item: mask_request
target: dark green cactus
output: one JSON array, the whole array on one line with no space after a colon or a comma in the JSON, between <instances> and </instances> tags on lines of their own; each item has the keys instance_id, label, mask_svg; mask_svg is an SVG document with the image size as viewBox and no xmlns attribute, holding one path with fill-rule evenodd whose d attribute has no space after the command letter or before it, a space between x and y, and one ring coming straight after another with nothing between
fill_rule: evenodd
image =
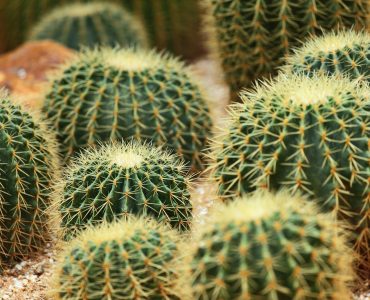
<instances>
[{"instance_id":1,"label":"dark green cactus","mask_svg":"<svg viewBox=\"0 0 370 300\"><path fill-rule=\"evenodd\" d=\"M50 293L54 299L66 300L73 299L105 300L122 299L148 299L152 300L169 299L180 300L185 291L181 291L179 286L181 265L180 252L183 247L176 233L156 223L138 219L125 222L106 224L97 228L91 228L64 247L53 273L54 277L50 289Z\"/></svg>"},{"instance_id":2,"label":"dark green cactus","mask_svg":"<svg viewBox=\"0 0 370 300\"><path fill-rule=\"evenodd\" d=\"M132 138L152 141L156 145L164 144L190 162L191 167L202 168L201 152L205 148L212 126L208 105L204 96L192 75L191 71L176 59L169 56L134 49L119 50L103 49L99 51L90 51L80 54L78 58L67 65L55 78L46 99L44 110L57 132L62 146L61 151L66 159L79 149L88 145L92 145L99 141L117 140Z\"/></svg>"},{"instance_id":3,"label":"dark green cactus","mask_svg":"<svg viewBox=\"0 0 370 300\"><path fill-rule=\"evenodd\" d=\"M218 211L213 213L206 226L201 226L198 240L194 245L191 270L194 293L193 299L277 299L281 300L302 299L350 299L350 291L347 285L352 278L351 260L354 255L346 245L346 240L341 230L331 216L319 213L315 206L300 197L293 197L286 193L280 193L276 195L266 193L254 195L249 199L241 199L226 207L220 207Z\"/></svg>"},{"instance_id":4,"label":"dark green cactus","mask_svg":"<svg viewBox=\"0 0 370 300\"><path fill-rule=\"evenodd\" d=\"M314 76L310 78L303 75L286 76L282 74L275 82L266 82L255 90L244 95L244 103L236 106L231 113L230 126L225 130L219 146L215 145L212 164L213 176L219 185L219 194L227 199L235 195L243 195L253 191L257 188L267 188L271 190L286 188L293 193L299 190L316 200L323 211L329 211L353 225L356 232L355 247L368 263L367 269L370 270L369 244L370 240L370 191L369 187L370 171L369 163L370 159L369 143L370 123L370 93L367 87L356 87L357 83L341 78L330 78L323 76Z\"/></svg>"},{"instance_id":5,"label":"dark green cactus","mask_svg":"<svg viewBox=\"0 0 370 300\"><path fill-rule=\"evenodd\" d=\"M145 47L147 43L145 30L140 22L119 6L114 4L99 2L87 4L74 4L63 7L59 7L43 18L40 21L31 31L30 40L43 40L48 39L56 41L66 46L77 50L83 47L88 47L93 48L98 45L114 46L119 45L122 47L133 46Z\"/></svg>"},{"instance_id":6,"label":"dark green cactus","mask_svg":"<svg viewBox=\"0 0 370 300\"><path fill-rule=\"evenodd\" d=\"M309 41L300 48L296 49L295 54L291 56L287 59L287 64L284 68L287 72L291 72L300 74L311 75L314 73L319 73L329 75L333 75L344 74L351 79L355 79L364 80L370 82L370 34L365 32L357 33L353 31L344 31L337 33L334 32L326 34L322 37L314 38Z\"/></svg>"},{"instance_id":7,"label":"dark green cactus","mask_svg":"<svg viewBox=\"0 0 370 300\"><path fill-rule=\"evenodd\" d=\"M50 235L49 220L47 211L52 202L49 196L52 184L57 174L57 160L55 140L47 131L45 126L36 117L25 111L18 105L12 104L8 96L2 94L0 98L0 188L0 269L34 253L43 248Z\"/></svg>"},{"instance_id":8,"label":"dark green cactus","mask_svg":"<svg viewBox=\"0 0 370 300\"><path fill-rule=\"evenodd\" d=\"M95 224L104 221L111 222L118 218L126 218L131 214L153 217L158 221L165 222L174 228L181 230L189 229L192 217L192 205L190 199L190 180L187 176L183 164L173 156L156 148L136 143L122 144L114 143L101 147L97 150L88 150L79 157L66 172L66 179L61 185L58 207L60 212L63 235L68 238L89 224Z\"/></svg>"},{"instance_id":9,"label":"dark green cactus","mask_svg":"<svg viewBox=\"0 0 370 300\"><path fill-rule=\"evenodd\" d=\"M275 73L277 67L283 63L283 59L293 47L300 46L300 42L311 35L317 35L322 33L322 29L350 28L363 29L366 24L366 16L369 12L366 7L368 0L346 0L342 1L332 0L276 0L272 1L260 0L204 0L208 17L208 29L211 39L210 44L211 50L220 59L225 75L225 79L230 86L233 94L239 93L240 89L249 86L255 79Z\"/></svg>"}]
</instances>

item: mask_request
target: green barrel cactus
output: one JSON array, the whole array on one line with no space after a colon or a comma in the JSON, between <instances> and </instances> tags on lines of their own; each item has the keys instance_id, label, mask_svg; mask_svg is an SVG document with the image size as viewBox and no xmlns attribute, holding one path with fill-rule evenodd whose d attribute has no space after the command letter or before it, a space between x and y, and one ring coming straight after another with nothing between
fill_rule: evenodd
<instances>
[{"instance_id":1,"label":"green barrel cactus","mask_svg":"<svg viewBox=\"0 0 370 300\"><path fill-rule=\"evenodd\" d=\"M176 233L156 223L140 219L123 222L113 223L89 229L65 246L56 265L52 282L50 286L50 295L55 299L63 300L76 299L102 300L125 299L176 299L181 300L184 292L179 289L181 262L179 255L182 248L182 243Z\"/></svg>"},{"instance_id":2,"label":"green barrel cactus","mask_svg":"<svg viewBox=\"0 0 370 300\"><path fill-rule=\"evenodd\" d=\"M258 188L265 188L272 190L286 188L293 193L299 191L316 200L323 211L332 212L340 219L345 219L352 225L357 233L355 247L368 263L370 268L370 190L369 186L370 174L370 152L369 148L370 122L370 93L367 87L356 87L357 83L348 79L319 76L292 75L292 76L281 75L276 81L265 83L244 95L244 103L236 105L232 111L229 127L223 131L220 144L215 144L211 163L212 177L219 183L219 193L225 200L251 192Z\"/></svg>"},{"instance_id":3,"label":"green barrel cactus","mask_svg":"<svg viewBox=\"0 0 370 300\"><path fill-rule=\"evenodd\" d=\"M53 182L57 174L58 159L56 153L55 139L48 132L45 125L39 121L37 117L29 113L16 104L13 104L7 95L1 94L0 99L0 190L0 272L3 267L12 265L17 261L34 253L43 248L50 235L50 225L47 212L52 202L50 195Z\"/></svg>"},{"instance_id":4,"label":"green barrel cactus","mask_svg":"<svg viewBox=\"0 0 370 300\"><path fill-rule=\"evenodd\" d=\"M139 215L153 217L158 221L165 222L174 228L181 230L189 229L192 217L192 204L190 200L190 180L182 163L173 156L157 148L132 142L126 144L116 143L104 145L97 150L93 149L85 151L66 171L65 178L60 187L58 208L60 213L63 235L68 238L89 224L96 224L103 221L111 222L118 218L126 218L131 215Z\"/></svg>"},{"instance_id":5,"label":"green barrel cactus","mask_svg":"<svg viewBox=\"0 0 370 300\"><path fill-rule=\"evenodd\" d=\"M199 241L194 244L190 270L194 292L194 299L277 299L281 300L300 299L351 299L351 294L348 285L352 279L351 257L354 255L346 245L346 239L341 230L329 215L318 213L316 207L297 196L292 197L286 193L281 193L274 195L265 193L255 195L249 199L240 199L228 207L222 207L221 211L214 212L207 225L200 228Z\"/></svg>"},{"instance_id":6,"label":"green barrel cactus","mask_svg":"<svg viewBox=\"0 0 370 300\"><path fill-rule=\"evenodd\" d=\"M87 51L79 55L77 59L71 62L61 70L60 74L56 75L46 96L44 111L56 130L61 144L61 151L66 159L83 147L95 144L99 141L117 140L132 138L151 141L158 146L164 144L181 156L194 168L202 168L202 157L201 152L205 149L212 125L208 104L191 71L176 59L168 55L163 55L137 49L112 50L107 48L97 51Z\"/></svg>"},{"instance_id":7,"label":"green barrel cactus","mask_svg":"<svg viewBox=\"0 0 370 300\"><path fill-rule=\"evenodd\" d=\"M31 31L30 40L41 40L50 39L58 42L70 48L78 50L82 47L88 47L93 48L98 45L114 46L119 45L122 47L133 46L145 47L146 43L146 34L144 28L140 22L119 6L111 3L96 2L85 4L73 4L62 7L58 7L53 11L45 16Z\"/></svg>"},{"instance_id":8,"label":"green barrel cactus","mask_svg":"<svg viewBox=\"0 0 370 300\"><path fill-rule=\"evenodd\" d=\"M232 95L238 93L241 88L247 87L256 79L275 73L277 67L283 63L283 57L290 53L291 48L300 45L300 42L311 35L320 35L323 29L328 30L339 28L347 28L364 29L366 22L366 16L369 12L367 6L367 0L346 0L342 1L332 0L276 0L272 1L260 0L205 0L207 30L210 36L210 49L219 59L224 70L225 78L231 89Z\"/></svg>"},{"instance_id":9,"label":"green barrel cactus","mask_svg":"<svg viewBox=\"0 0 370 300\"><path fill-rule=\"evenodd\" d=\"M365 80L370 82L370 34L365 32L357 33L353 31L342 31L337 33L336 32L328 33L321 37L314 38L304 44L303 47L296 49L295 53L287 58L287 65L283 69L289 72L308 75L310 76L314 73L319 73L331 76L332 75L344 74L354 80Z\"/></svg>"}]
</instances>

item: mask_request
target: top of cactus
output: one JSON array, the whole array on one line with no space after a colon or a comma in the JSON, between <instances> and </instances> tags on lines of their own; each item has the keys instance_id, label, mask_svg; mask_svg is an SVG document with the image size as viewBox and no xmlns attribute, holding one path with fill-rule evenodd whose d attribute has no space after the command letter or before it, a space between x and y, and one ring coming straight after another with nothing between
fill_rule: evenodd
<instances>
[{"instance_id":1,"label":"top of cactus","mask_svg":"<svg viewBox=\"0 0 370 300\"><path fill-rule=\"evenodd\" d=\"M257 101L264 100L264 103L268 104L277 97L281 99L281 104L285 106L300 105L321 104L325 103L331 99L335 101L342 101L343 99L342 95L351 92L352 96L365 97L370 97L370 93L365 82L363 86L359 86L357 81L352 81L342 76L329 77L327 76L316 74L311 77L301 74L280 74L276 79L264 81L256 85L255 89L250 91L244 91L241 96L244 101L248 100Z\"/></svg>"}]
</instances>

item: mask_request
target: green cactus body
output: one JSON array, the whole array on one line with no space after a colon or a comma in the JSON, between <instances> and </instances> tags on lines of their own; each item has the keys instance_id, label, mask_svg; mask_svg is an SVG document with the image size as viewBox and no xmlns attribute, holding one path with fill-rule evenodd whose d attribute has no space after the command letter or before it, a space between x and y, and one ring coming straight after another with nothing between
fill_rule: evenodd
<instances>
[{"instance_id":1,"label":"green cactus body","mask_svg":"<svg viewBox=\"0 0 370 300\"><path fill-rule=\"evenodd\" d=\"M54 276L50 292L54 299L80 299L99 300L122 299L151 299L155 300L166 299L183 299L176 283L179 279L178 265L180 264L178 257L181 244L177 235L168 229L155 223L141 220L130 220L120 223L106 224L97 228L92 228L84 232L78 237L66 245L57 262L54 272Z\"/></svg>"},{"instance_id":2,"label":"green cactus body","mask_svg":"<svg viewBox=\"0 0 370 300\"><path fill-rule=\"evenodd\" d=\"M104 49L100 51L94 51L81 54L78 59L72 62L62 70L61 74L56 76L51 89L46 98L44 109L57 132L62 145L62 154L67 158L82 147L94 144L99 141L133 138L152 141L156 145L164 144L190 162L191 167L198 168L202 167L201 152L205 147L212 125L208 105L200 89L193 79L190 71L174 58L140 50L118 50Z\"/></svg>"},{"instance_id":3,"label":"green cactus body","mask_svg":"<svg viewBox=\"0 0 370 300\"><path fill-rule=\"evenodd\" d=\"M311 75L314 73L319 73L329 75L333 75L344 74L351 79L356 79L370 81L370 34L365 32L359 33L352 31L343 31L338 33L330 33L318 38L312 39L306 43L303 47L296 50L294 55L290 56L287 60L287 64L284 68L286 71L300 74Z\"/></svg>"},{"instance_id":4,"label":"green cactus body","mask_svg":"<svg viewBox=\"0 0 370 300\"><path fill-rule=\"evenodd\" d=\"M57 162L54 140L47 132L45 126L38 121L35 117L23 110L17 105L11 103L7 96L1 94L0 99L0 185L1 189L0 198L0 269L43 248L49 236L49 220L46 212L51 203L49 196L52 183L54 179Z\"/></svg>"},{"instance_id":5,"label":"green cactus body","mask_svg":"<svg viewBox=\"0 0 370 300\"><path fill-rule=\"evenodd\" d=\"M186 175L183 164L172 156L156 148L136 143L124 144L113 143L101 147L97 150L89 150L80 156L66 172L66 179L61 186L58 207L60 211L63 234L67 238L88 224L95 224L103 221L110 222L118 218L126 218L130 215L139 215L153 217L158 221L162 221L179 230L187 230L190 226L192 215L192 206L190 199L189 185L190 180Z\"/></svg>"},{"instance_id":6,"label":"green cactus body","mask_svg":"<svg viewBox=\"0 0 370 300\"><path fill-rule=\"evenodd\" d=\"M99 3L81 4L72 4L61 8L57 8L52 12L44 17L33 29L30 36L30 40L39 40L50 39L77 50L83 47L88 47L92 48L98 45L114 46L119 45L122 47L133 46L145 47L146 43L146 35L143 26L132 16L122 8L120 6L108 3L98 2Z\"/></svg>"},{"instance_id":7,"label":"green cactus body","mask_svg":"<svg viewBox=\"0 0 370 300\"><path fill-rule=\"evenodd\" d=\"M210 33L210 49L220 60L225 74L225 78L231 89L232 94L238 93L241 88L248 87L255 79L266 76L270 76L283 61L284 56L288 54L291 48L299 45L300 41L312 35L322 34L322 29L328 30L336 28L349 28L353 26L357 29L365 28L367 10L366 6L367 0L356 1L350 0L341 1L333 0L277 0L273 1L257 0L246 1L242 0L204 0L208 17L208 25L206 30Z\"/></svg>"},{"instance_id":8,"label":"green cactus body","mask_svg":"<svg viewBox=\"0 0 370 300\"><path fill-rule=\"evenodd\" d=\"M299 197L292 197L286 193L281 193L277 195L270 195L266 194L253 195L250 199L241 199L226 207L222 207L212 215L206 226L200 227L199 240L193 245L191 271L194 294L193 299L251 299L255 300L270 299L288 300L295 299L350 299L349 289L346 285L352 278L351 261L352 253L346 246L344 235L337 235L342 232L330 216L318 213L316 207Z\"/></svg>"},{"instance_id":9,"label":"green cactus body","mask_svg":"<svg viewBox=\"0 0 370 300\"><path fill-rule=\"evenodd\" d=\"M263 84L254 91L245 94L244 103L236 106L232 113L229 128L224 131L222 142L219 146L215 145L212 164L213 176L219 184L219 194L227 199L235 195L243 195L253 191L257 188L267 188L271 190L286 188L292 192L301 191L317 201L321 210L334 212L338 217L346 219L356 228L357 234L356 247L365 258L369 260L370 222L370 191L369 187L370 171L369 163L370 99L369 89L356 87L356 83L342 78L330 78L323 76L281 76L275 82Z\"/></svg>"}]
</instances>

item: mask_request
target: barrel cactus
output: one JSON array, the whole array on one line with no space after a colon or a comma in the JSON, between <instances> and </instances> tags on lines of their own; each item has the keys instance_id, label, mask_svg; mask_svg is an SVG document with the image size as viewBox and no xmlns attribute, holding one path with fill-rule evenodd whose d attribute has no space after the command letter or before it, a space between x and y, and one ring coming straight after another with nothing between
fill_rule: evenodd
<instances>
[{"instance_id":1,"label":"barrel cactus","mask_svg":"<svg viewBox=\"0 0 370 300\"><path fill-rule=\"evenodd\" d=\"M365 27L368 11L367 4L368 0L346 0L342 1L332 0L281 0L267 1L253 0L249 1L241 0L205 0L207 15L207 30L210 34L210 44L211 50L220 60L225 74L225 78L230 87L233 94L237 93L242 88L247 87L257 78L270 75L283 62L282 58L287 55L292 47L296 47L303 40L311 35L321 34L323 29L328 30L339 28L350 28L361 29Z\"/></svg>"},{"instance_id":2,"label":"barrel cactus","mask_svg":"<svg viewBox=\"0 0 370 300\"><path fill-rule=\"evenodd\" d=\"M357 249L370 264L369 244L370 240L370 191L369 186L370 170L369 163L370 155L369 146L370 118L370 95L368 87L357 87L357 82L342 78L332 78L317 75L310 78L303 75L281 76L276 81L264 83L255 90L244 94L244 103L236 105L232 111L229 127L223 131L220 145L215 144L212 159L212 177L219 183L219 193L225 200L251 192L258 188L265 188L272 190L286 188L293 193L299 191L316 200L323 211L335 213L340 219L344 219L354 226L357 232L355 245Z\"/></svg>"},{"instance_id":3,"label":"barrel cactus","mask_svg":"<svg viewBox=\"0 0 370 300\"><path fill-rule=\"evenodd\" d=\"M30 36L30 40L39 40L50 39L58 42L66 46L77 50L83 47L93 47L97 45L101 45L114 46L118 45L123 46L138 46L145 47L146 43L146 34L142 24L121 7L115 4L99 2L84 4L73 4L62 7L58 7L52 12L46 15L40 21L33 29Z\"/></svg>"},{"instance_id":4,"label":"barrel cactus","mask_svg":"<svg viewBox=\"0 0 370 300\"><path fill-rule=\"evenodd\" d=\"M330 75L344 74L354 80L365 80L370 82L370 34L365 32L357 33L353 31L342 31L337 33L333 32L318 38L313 38L301 47L296 50L294 54L287 58L287 64L284 68L287 72L291 72L300 74L311 75L315 73Z\"/></svg>"},{"instance_id":5,"label":"barrel cactus","mask_svg":"<svg viewBox=\"0 0 370 300\"><path fill-rule=\"evenodd\" d=\"M91 228L87 230L74 240L64 247L53 273L54 275L50 289L50 293L53 299L80 299L99 300L122 299L184 299L178 285L180 279L181 261L179 257L182 245L176 233L154 222L139 219L115 223L105 224L97 228Z\"/></svg>"},{"instance_id":6,"label":"barrel cactus","mask_svg":"<svg viewBox=\"0 0 370 300\"><path fill-rule=\"evenodd\" d=\"M132 142L127 144L115 143L102 146L98 150L93 149L87 150L66 170L65 179L61 185L58 207L60 212L62 228L65 237L73 236L75 232L82 229L88 224L95 224L102 221L111 222L118 218L126 218L131 215L139 215L153 217L158 221L165 222L174 228L181 230L189 229L192 216L192 205L190 199L190 180L182 163L173 156L157 148Z\"/></svg>"},{"instance_id":7,"label":"barrel cactus","mask_svg":"<svg viewBox=\"0 0 370 300\"><path fill-rule=\"evenodd\" d=\"M346 245L346 239L341 230L329 215L319 213L315 206L299 197L283 193L275 195L264 193L259 193L248 199L241 199L226 207L222 207L217 211L213 213L207 225L199 229L199 241L194 244L190 271L194 290L194 299L351 299L347 285L352 279L351 259L353 255Z\"/></svg>"},{"instance_id":8,"label":"barrel cactus","mask_svg":"<svg viewBox=\"0 0 370 300\"><path fill-rule=\"evenodd\" d=\"M192 77L192 72L175 58L168 55L136 49L111 50L107 48L102 50L85 51L61 70L60 74L56 75L46 96L44 110L53 127L57 132L61 145L61 151L66 160L77 151L86 146L95 144L100 141L128 139L132 138L151 141L158 146L164 144L181 156L195 169L202 167L202 153L207 143L212 124L209 112L208 104L200 88Z\"/></svg>"},{"instance_id":9,"label":"barrel cactus","mask_svg":"<svg viewBox=\"0 0 370 300\"><path fill-rule=\"evenodd\" d=\"M55 139L49 134L44 125L37 117L23 109L18 105L13 103L8 96L3 94L0 98L0 158L1 162L0 177L0 184L1 188L0 199L0 269L34 253L43 248L50 235L49 219L47 212L52 201L49 196L53 182L57 175L57 169L58 159L56 153Z\"/></svg>"}]
</instances>

